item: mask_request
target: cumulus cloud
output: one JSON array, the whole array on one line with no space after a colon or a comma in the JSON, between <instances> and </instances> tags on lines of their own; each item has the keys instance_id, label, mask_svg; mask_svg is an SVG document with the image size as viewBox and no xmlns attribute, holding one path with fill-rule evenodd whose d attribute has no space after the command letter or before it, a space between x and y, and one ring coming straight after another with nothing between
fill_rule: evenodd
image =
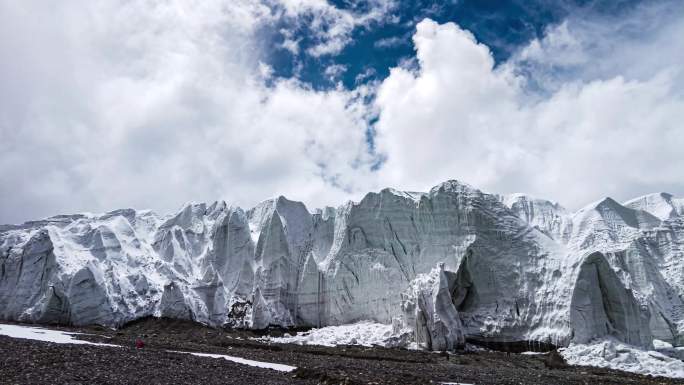
<instances>
[{"instance_id":1,"label":"cumulus cloud","mask_svg":"<svg viewBox=\"0 0 684 385\"><path fill-rule=\"evenodd\" d=\"M442 180L457 177L495 193L521 191L558 200L574 208L607 195L620 199L663 189L684 191L680 170L684 167L682 123L684 116L683 86L681 68L672 64L680 61L681 51L670 53L669 48L682 45L684 34L670 34L684 26L684 19L679 16L653 30L648 37L610 32L597 33L595 24L579 24L569 21L550 29L543 40L533 42L509 62L495 67L491 52L468 32L451 23L441 25L426 19L418 25L414 40L419 67L416 71L394 68L378 90L377 107L380 113L377 125L379 149L388 156L381 172L387 184L422 190ZM522 62L534 62L535 76L542 89L531 89ZM637 12L624 21L633 27L653 21ZM648 54L662 51L663 59L658 62ZM609 39L599 43L589 41L590 37ZM572 75L561 70L573 66Z\"/></svg>"},{"instance_id":2,"label":"cumulus cloud","mask_svg":"<svg viewBox=\"0 0 684 385\"><path fill-rule=\"evenodd\" d=\"M418 62L418 70L396 67L380 86L376 102L380 114L377 126L379 150L388 156L381 172L387 183L394 185L404 184L408 188L423 190L441 180L459 177L477 184L487 186L515 168L511 161L526 153L514 140L525 132L517 122L509 122L503 127L501 118L519 120L520 112L517 101L519 94L518 79L509 71L494 67L494 61L488 48L477 42L472 34L451 23L441 25L426 19L417 25L417 31L413 38Z\"/></svg>"}]
</instances>

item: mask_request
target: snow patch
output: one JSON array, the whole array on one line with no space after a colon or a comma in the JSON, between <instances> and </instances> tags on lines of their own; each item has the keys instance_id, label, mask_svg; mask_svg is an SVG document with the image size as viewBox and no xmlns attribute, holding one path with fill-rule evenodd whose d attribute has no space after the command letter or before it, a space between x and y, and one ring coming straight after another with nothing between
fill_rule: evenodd
<instances>
[{"instance_id":1,"label":"snow patch","mask_svg":"<svg viewBox=\"0 0 684 385\"><path fill-rule=\"evenodd\" d=\"M290 372L296 369L296 367L282 364L273 363L257 361L227 355L204 353L189 352L177 351L168 351L175 353L188 354L201 357L218 358L222 358L229 361L241 364L262 368L270 369L283 372Z\"/></svg>"},{"instance_id":2,"label":"snow patch","mask_svg":"<svg viewBox=\"0 0 684 385\"><path fill-rule=\"evenodd\" d=\"M640 374L676 378L684 378L684 362L655 351L648 351L613 340L604 340L588 344L571 344L566 348L559 349L560 354L572 365L591 366L614 369Z\"/></svg>"},{"instance_id":3,"label":"snow patch","mask_svg":"<svg viewBox=\"0 0 684 385\"><path fill-rule=\"evenodd\" d=\"M310 330L305 332L301 332L293 336L286 335L282 337L263 337L260 340L278 343L289 343L303 345L317 345L333 347L340 345L358 345L370 347L373 346L392 346L397 337L393 332L392 325L376 323L369 321L363 321L358 323L336 326L331 326Z\"/></svg>"},{"instance_id":4,"label":"snow patch","mask_svg":"<svg viewBox=\"0 0 684 385\"><path fill-rule=\"evenodd\" d=\"M31 327L15 325L0 324L0 335L4 335L10 337L62 344L81 344L101 346L121 347L118 345L102 343L97 343L76 339L72 336L82 334L80 333L66 332L35 327Z\"/></svg>"}]
</instances>

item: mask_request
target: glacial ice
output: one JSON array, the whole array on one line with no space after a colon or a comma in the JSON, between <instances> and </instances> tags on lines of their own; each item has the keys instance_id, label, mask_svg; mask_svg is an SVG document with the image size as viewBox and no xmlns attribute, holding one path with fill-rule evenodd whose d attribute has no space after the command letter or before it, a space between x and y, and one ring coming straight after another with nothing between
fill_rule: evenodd
<instances>
[{"instance_id":1,"label":"glacial ice","mask_svg":"<svg viewBox=\"0 0 684 385\"><path fill-rule=\"evenodd\" d=\"M104 214L63 215L17 225L0 225L0 319L40 323L95 324L116 327L141 317L156 316L195 320L209 325L252 328L304 326L317 327L345 325L363 321L392 325L392 331L412 330L411 342L436 350L453 349L468 340L502 342L533 341L565 346L609 338L634 346L650 348L654 339L677 346L684 345L684 201L666 193L648 195L621 204L608 197L572 213L554 202L518 194L506 196L486 193L458 181L448 181L420 194L389 189L367 194L361 201L310 212L303 204L278 196L247 210L221 202L185 204L176 214L161 217L149 211L119 210Z\"/></svg>"},{"instance_id":2,"label":"glacial ice","mask_svg":"<svg viewBox=\"0 0 684 385\"><path fill-rule=\"evenodd\" d=\"M445 351L450 351L465 345L464 329L456 307L460 301L451 297L457 288L454 285L457 280L457 275L443 269L445 265L441 264L428 274L420 275L412 281L410 286L403 296L402 309L404 313L404 327L415 330L415 341L417 345L428 350Z\"/></svg>"}]
</instances>

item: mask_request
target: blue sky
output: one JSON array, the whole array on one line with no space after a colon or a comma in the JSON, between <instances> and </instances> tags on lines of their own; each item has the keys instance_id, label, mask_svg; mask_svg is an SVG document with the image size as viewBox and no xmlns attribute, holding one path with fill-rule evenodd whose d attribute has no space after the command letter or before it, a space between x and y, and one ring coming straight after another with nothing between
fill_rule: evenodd
<instances>
[{"instance_id":1,"label":"blue sky","mask_svg":"<svg viewBox=\"0 0 684 385\"><path fill-rule=\"evenodd\" d=\"M308 207L336 206L385 187L422 192L447 179L459 179L491 193L523 193L558 201L573 210L609 195L619 202L654 191L684 195L684 133L684 3L679 0L568 1L514 0L403 1L395 0L207 0L193 4L181 0L61 2L0 1L0 223L13 223L62 213L99 212L128 207L170 213L188 201L224 200L246 208L277 194L305 202Z\"/></svg>"},{"instance_id":2,"label":"blue sky","mask_svg":"<svg viewBox=\"0 0 684 385\"><path fill-rule=\"evenodd\" d=\"M384 19L353 31L350 43L338 54L319 57L303 54L295 54L277 46L283 42L283 36L276 34L270 36L273 40L266 61L273 66L276 75L285 78L296 77L316 88L334 87L339 80L348 88L353 88L361 81L377 80L387 77L390 68L397 66L402 59L411 59L414 49L411 38L417 23L427 17L440 23L453 22L472 32L479 41L489 47L497 63L507 60L514 52L534 39L543 37L546 26L557 24L570 15L577 17L583 14L593 17L603 17L616 18L630 10L640 2L633 0L599 1L583 0L512 0L508 1L488 0L449 0L443 1L400 1ZM301 39L300 46L302 53L317 42L310 39L306 27L284 24L280 27L290 27L294 32L295 39ZM357 11L368 7L368 1L335 0L329 2L340 9ZM332 65L343 65L345 70L341 77L332 79L325 74L325 69Z\"/></svg>"}]
</instances>

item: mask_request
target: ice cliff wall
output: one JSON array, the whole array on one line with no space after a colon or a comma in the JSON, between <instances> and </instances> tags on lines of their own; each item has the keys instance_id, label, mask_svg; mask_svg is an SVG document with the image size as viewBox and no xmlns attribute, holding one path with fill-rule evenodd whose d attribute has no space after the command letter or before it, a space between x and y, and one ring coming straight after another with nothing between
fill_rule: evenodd
<instances>
[{"instance_id":1,"label":"ice cliff wall","mask_svg":"<svg viewBox=\"0 0 684 385\"><path fill-rule=\"evenodd\" d=\"M466 338L496 341L540 341L560 345L610 335L629 343L647 346L654 337L678 345L684 344L684 218L683 201L668 194L655 194L631 200L623 205L607 197L572 214L556 203L521 195L503 196L488 194L458 181L447 181L422 194L388 189L368 194L360 201L310 213L304 205L278 196L246 211L222 202L186 205L176 214L161 218L149 211L120 210L100 215L71 215L0 227L0 318L43 323L100 324L114 326L149 315L188 319L219 326L262 328L269 326L323 326L369 319L411 328L418 343L430 349L448 349L462 344Z\"/></svg>"}]
</instances>

